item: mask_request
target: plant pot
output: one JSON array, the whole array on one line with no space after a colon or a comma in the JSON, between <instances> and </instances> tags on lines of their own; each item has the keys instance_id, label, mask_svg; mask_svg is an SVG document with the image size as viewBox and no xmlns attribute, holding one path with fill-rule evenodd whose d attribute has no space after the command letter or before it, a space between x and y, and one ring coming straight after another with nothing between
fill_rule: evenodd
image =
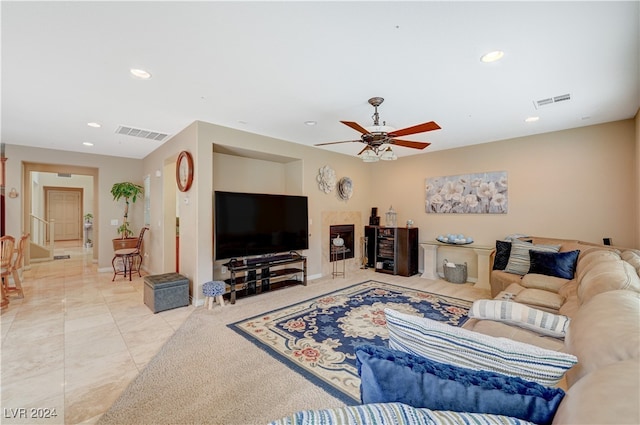
<instances>
[{"instance_id":1,"label":"plant pot","mask_svg":"<svg viewBox=\"0 0 640 425\"><path fill-rule=\"evenodd\" d=\"M114 251L116 250L130 248L136 248L138 238L124 238L126 239L119 238L115 238L117 239L112 239Z\"/></svg>"}]
</instances>

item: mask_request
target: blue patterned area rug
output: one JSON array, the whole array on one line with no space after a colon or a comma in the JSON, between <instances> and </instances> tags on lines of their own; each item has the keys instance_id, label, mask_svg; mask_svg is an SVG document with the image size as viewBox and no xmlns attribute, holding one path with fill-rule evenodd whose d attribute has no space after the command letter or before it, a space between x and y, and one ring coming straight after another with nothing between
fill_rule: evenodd
<instances>
[{"instance_id":1,"label":"blue patterned area rug","mask_svg":"<svg viewBox=\"0 0 640 425\"><path fill-rule=\"evenodd\" d=\"M468 319L467 314L472 302L376 281L366 281L309 300L233 323L228 326L333 395L348 404L360 403L360 380L356 368L355 347L364 344L387 345L388 337L384 309L389 308L402 312L445 322L455 326L462 326Z\"/></svg>"}]
</instances>

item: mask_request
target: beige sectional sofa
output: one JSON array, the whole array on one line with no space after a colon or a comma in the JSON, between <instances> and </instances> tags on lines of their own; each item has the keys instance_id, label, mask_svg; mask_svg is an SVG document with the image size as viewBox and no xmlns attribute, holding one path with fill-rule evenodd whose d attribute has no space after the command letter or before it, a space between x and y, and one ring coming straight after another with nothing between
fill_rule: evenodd
<instances>
[{"instance_id":1,"label":"beige sectional sofa","mask_svg":"<svg viewBox=\"0 0 640 425\"><path fill-rule=\"evenodd\" d=\"M640 251L611 247L572 240L532 237L528 239L535 245L560 245L560 252L580 250L573 280L535 274L516 275L500 270L493 270L491 274L492 295L497 299L507 299L570 318L567 333L564 339L550 337L503 321L470 319L465 328L490 335L503 337L573 354L579 361L566 375L566 381L562 386L567 390L554 419L554 424L640 424Z\"/></svg>"},{"instance_id":2,"label":"beige sectional sofa","mask_svg":"<svg viewBox=\"0 0 640 425\"><path fill-rule=\"evenodd\" d=\"M640 251L624 249L572 240L532 237L527 239L535 245L552 245L559 248L559 252L579 251L571 279L536 273L513 274L502 270L492 270L491 280L493 300L477 300L470 312L476 311L476 305L493 306L499 317L490 319L475 313L463 328L495 337L503 337L557 351L568 353L577 358L577 363L570 368L558 385L566 391L553 416L551 424L640 424ZM378 423L413 424L460 423L523 424L519 420L511 417L483 415L468 418L468 412L456 413L413 408L409 405L394 403L374 403L367 405L301 412L273 423L279 425L319 423ZM541 331L531 326L532 322L541 327ZM440 331L432 337L441 338ZM502 313L518 311L511 315ZM554 335L549 337L549 327ZM489 312L488 308L477 312Z\"/></svg>"}]
</instances>

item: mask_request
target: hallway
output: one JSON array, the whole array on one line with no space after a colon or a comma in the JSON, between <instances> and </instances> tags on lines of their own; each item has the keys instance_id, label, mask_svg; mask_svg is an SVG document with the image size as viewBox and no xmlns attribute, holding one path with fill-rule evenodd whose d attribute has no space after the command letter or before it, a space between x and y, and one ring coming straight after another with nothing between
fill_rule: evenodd
<instances>
[{"instance_id":1,"label":"hallway","mask_svg":"<svg viewBox=\"0 0 640 425\"><path fill-rule=\"evenodd\" d=\"M2 310L0 325L2 342L1 357L1 399L3 424L90 424L96 421L195 308L190 306L154 314L143 303L144 280L136 275L131 282L119 276L112 282L113 273L97 273L97 264L92 262L92 249L83 249L82 241L56 242L55 256L64 258L32 265L24 273L23 286L26 297L22 300L12 296L8 307ZM55 411L55 417L33 418L31 408L40 409L41 414Z\"/></svg>"}]
</instances>

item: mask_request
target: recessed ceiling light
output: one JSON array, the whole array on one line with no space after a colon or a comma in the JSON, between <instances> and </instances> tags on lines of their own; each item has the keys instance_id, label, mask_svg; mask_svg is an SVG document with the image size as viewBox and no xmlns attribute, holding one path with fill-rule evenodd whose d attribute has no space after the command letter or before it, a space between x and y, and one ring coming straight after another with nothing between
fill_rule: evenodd
<instances>
[{"instance_id":1,"label":"recessed ceiling light","mask_svg":"<svg viewBox=\"0 0 640 425\"><path fill-rule=\"evenodd\" d=\"M525 119L525 122L530 123L538 121L540 118L537 116L532 116Z\"/></svg>"},{"instance_id":2,"label":"recessed ceiling light","mask_svg":"<svg viewBox=\"0 0 640 425\"><path fill-rule=\"evenodd\" d=\"M482 56L480 60L484 63L489 63L494 62L499 60L504 56L504 52L502 51L497 50L495 51L489 52Z\"/></svg>"},{"instance_id":3,"label":"recessed ceiling light","mask_svg":"<svg viewBox=\"0 0 640 425\"><path fill-rule=\"evenodd\" d=\"M88 146L92 146L95 145L91 142L83 142L83 145Z\"/></svg>"},{"instance_id":4,"label":"recessed ceiling light","mask_svg":"<svg viewBox=\"0 0 640 425\"><path fill-rule=\"evenodd\" d=\"M100 128L101 126L102 125L96 122L90 122L88 123L87 124L87 125L93 128Z\"/></svg>"},{"instance_id":5,"label":"recessed ceiling light","mask_svg":"<svg viewBox=\"0 0 640 425\"><path fill-rule=\"evenodd\" d=\"M316 121L311 120L303 122L308 126L314 126L318 123Z\"/></svg>"},{"instance_id":6,"label":"recessed ceiling light","mask_svg":"<svg viewBox=\"0 0 640 425\"><path fill-rule=\"evenodd\" d=\"M130 69L130 73L135 77L141 79L149 79L151 78L151 74L147 71L140 69Z\"/></svg>"}]
</instances>

